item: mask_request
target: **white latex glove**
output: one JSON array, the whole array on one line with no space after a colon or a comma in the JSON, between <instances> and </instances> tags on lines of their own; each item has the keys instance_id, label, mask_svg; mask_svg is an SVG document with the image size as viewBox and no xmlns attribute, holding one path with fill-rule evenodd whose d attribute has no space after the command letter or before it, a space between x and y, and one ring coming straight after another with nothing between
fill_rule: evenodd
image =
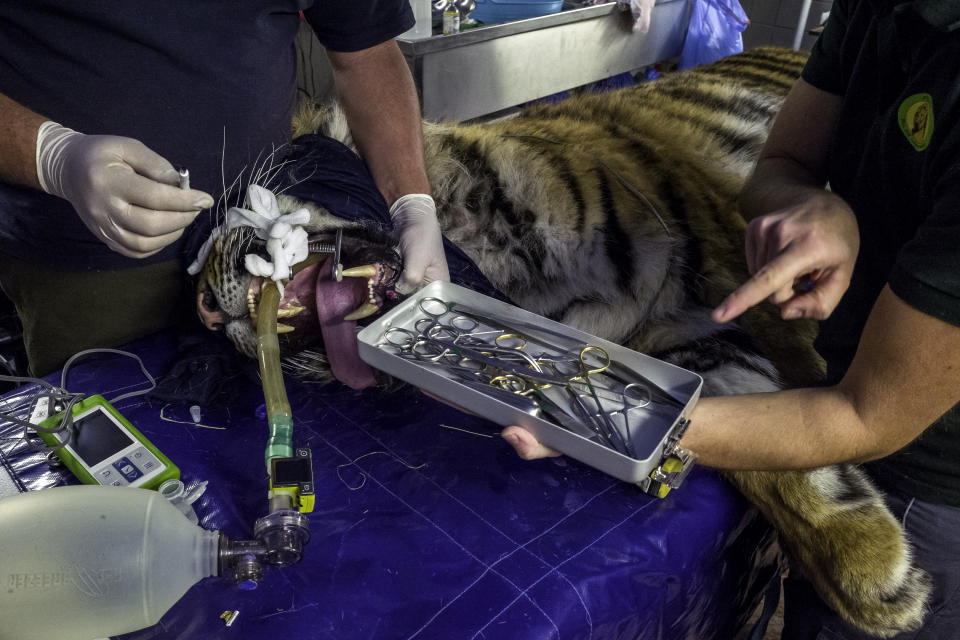
<instances>
[{"instance_id":1,"label":"white latex glove","mask_svg":"<svg viewBox=\"0 0 960 640\"><path fill-rule=\"evenodd\" d=\"M128 257L141 258L154 254L177 239L201 210L213 206L213 197L199 190L180 189L178 173L169 162L136 140L124 137L99 135L85 135L49 121L42 124L38 132L36 155L37 173L41 187L48 193L68 200L91 232L113 250Z\"/></svg>"},{"instance_id":2,"label":"white latex glove","mask_svg":"<svg viewBox=\"0 0 960 640\"><path fill-rule=\"evenodd\" d=\"M426 194L408 194L398 199L390 208L390 215L399 237L399 247L404 260L404 270L396 287L397 291L403 294L408 294L435 280L449 280L449 274L443 247L443 241L436 213L436 207L432 197Z\"/></svg>"},{"instance_id":3,"label":"white latex glove","mask_svg":"<svg viewBox=\"0 0 960 640\"><path fill-rule=\"evenodd\" d=\"M629 0L629 4L633 20L632 31L636 33L648 33L651 21L652 11L656 0ZM626 0L620 0L620 4L626 4Z\"/></svg>"}]
</instances>

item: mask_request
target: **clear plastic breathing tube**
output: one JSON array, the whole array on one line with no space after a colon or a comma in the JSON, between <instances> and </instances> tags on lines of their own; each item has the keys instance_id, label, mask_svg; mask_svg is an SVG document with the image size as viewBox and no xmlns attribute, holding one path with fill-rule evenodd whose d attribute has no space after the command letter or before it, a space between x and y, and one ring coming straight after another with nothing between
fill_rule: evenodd
<instances>
[{"instance_id":1,"label":"clear plastic breathing tube","mask_svg":"<svg viewBox=\"0 0 960 640\"><path fill-rule=\"evenodd\" d=\"M277 317L281 296L275 282L266 279L262 287L257 326L257 352L269 428L269 436L265 453L267 472L271 474L271 460L275 458L293 458L292 438L293 432L292 414L283 381L277 330ZM234 570L238 582L259 582L261 559L259 554L262 549L266 563L282 566L292 565L301 559L303 546L309 539L308 519L296 510L294 496L282 491L277 493L270 489L270 513L256 522L254 532L256 540L241 544L231 553L240 559Z\"/></svg>"},{"instance_id":2,"label":"clear plastic breathing tube","mask_svg":"<svg viewBox=\"0 0 960 640\"><path fill-rule=\"evenodd\" d=\"M261 290L261 296L258 310L257 333L257 353L269 427L269 437L265 453L265 461L269 473L271 458L288 458L293 456L292 436L293 430L292 414L285 389L281 367L277 329L277 314L281 296L276 284L270 280L265 280Z\"/></svg>"}]
</instances>

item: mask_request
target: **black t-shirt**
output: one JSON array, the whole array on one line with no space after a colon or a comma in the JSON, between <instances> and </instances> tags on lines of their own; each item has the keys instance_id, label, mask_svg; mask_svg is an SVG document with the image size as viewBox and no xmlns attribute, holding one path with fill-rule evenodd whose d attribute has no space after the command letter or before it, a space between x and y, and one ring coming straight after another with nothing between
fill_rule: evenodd
<instances>
[{"instance_id":1,"label":"black t-shirt","mask_svg":"<svg viewBox=\"0 0 960 640\"><path fill-rule=\"evenodd\" d=\"M852 206L860 226L861 246L851 286L830 318L822 323L817 347L828 361L830 382L839 380L849 366L868 314L884 285L888 283L897 296L916 309L955 325L960 325L960 62L960 32L945 33L924 22L908 2L885 0L835 0L828 23L803 72L803 78L815 87L842 96L841 108L827 163L830 186ZM931 501L960 506L960 405L955 407L904 450L868 466L877 478L890 488Z\"/></svg>"},{"instance_id":2,"label":"black t-shirt","mask_svg":"<svg viewBox=\"0 0 960 640\"><path fill-rule=\"evenodd\" d=\"M407 0L153 0L134 2L99 0L32 0L0 2L0 92L51 120L86 134L109 134L136 138L177 166L189 168L192 186L217 196L240 174L288 141L296 80L295 38L302 10L323 45L334 51L356 51L375 45L403 32L414 23ZM93 268L138 264L111 251L88 231L67 201L40 192L0 182L0 250L24 259L65 266ZM159 260L177 255L173 245L150 259Z\"/></svg>"}]
</instances>

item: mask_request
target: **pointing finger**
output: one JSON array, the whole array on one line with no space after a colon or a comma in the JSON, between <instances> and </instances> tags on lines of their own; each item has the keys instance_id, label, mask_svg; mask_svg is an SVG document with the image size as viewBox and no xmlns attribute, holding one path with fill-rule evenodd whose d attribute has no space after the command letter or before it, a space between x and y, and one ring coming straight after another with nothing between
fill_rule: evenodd
<instances>
[{"instance_id":1,"label":"pointing finger","mask_svg":"<svg viewBox=\"0 0 960 640\"><path fill-rule=\"evenodd\" d=\"M716 322L721 323L729 321L737 317L751 307L774 295L777 291L784 289L791 290L795 278L803 271L788 252L762 267L756 274L727 297L712 313L712 319Z\"/></svg>"}]
</instances>

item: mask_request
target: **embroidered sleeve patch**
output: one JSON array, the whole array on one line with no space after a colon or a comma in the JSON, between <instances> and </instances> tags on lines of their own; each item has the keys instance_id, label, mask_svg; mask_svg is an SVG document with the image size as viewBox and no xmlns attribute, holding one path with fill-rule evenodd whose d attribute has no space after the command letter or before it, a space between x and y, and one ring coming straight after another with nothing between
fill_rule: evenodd
<instances>
[{"instance_id":1,"label":"embroidered sleeve patch","mask_svg":"<svg viewBox=\"0 0 960 640\"><path fill-rule=\"evenodd\" d=\"M934 119L932 99L928 93L913 94L905 99L898 109L898 123L906 138L917 151L922 151L927 147L932 137L934 126Z\"/></svg>"}]
</instances>

